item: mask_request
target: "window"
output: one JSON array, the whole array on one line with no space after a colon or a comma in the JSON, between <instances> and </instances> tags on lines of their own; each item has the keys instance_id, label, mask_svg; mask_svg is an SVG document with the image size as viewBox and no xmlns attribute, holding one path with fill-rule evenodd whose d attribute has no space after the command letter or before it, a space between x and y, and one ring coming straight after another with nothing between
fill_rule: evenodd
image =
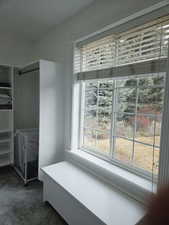
<instances>
[{"instance_id":1,"label":"window","mask_svg":"<svg viewBox=\"0 0 169 225\"><path fill-rule=\"evenodd\" d=\"M118 165L144 176L149 177L154 174L158 175L160 148L160 141L164 101L168 54L169 24L169 15L126 32L112 34L94 41L83 43L78 43L75 49L74 69L81 90L80 103L80 114L79 131L80 137L79 144L79 148Z\"/></svg>"},{"instance_id":2,"label":"window","mask_svg":"<svg viewBox=\"0 0 169 225\"><path fill-rule=\"evenodd\" d=\"M116 160L126 165L139 168L150 173L153 171L157 175L160 147L160 140L161 126L164 91L164 85L165 75L153 75L128 78L88 81L82 82L82 93L83 93L81 117L81 140L80 147L86 150L106 157L111 160Z\"/></svg>"}]
</instances>

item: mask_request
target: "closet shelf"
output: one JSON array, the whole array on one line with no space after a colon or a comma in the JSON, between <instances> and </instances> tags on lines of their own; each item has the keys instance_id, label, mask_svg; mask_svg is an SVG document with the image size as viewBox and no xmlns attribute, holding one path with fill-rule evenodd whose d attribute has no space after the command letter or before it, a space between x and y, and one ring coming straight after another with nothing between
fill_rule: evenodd
<instances>
[{"instance_id":1,"label":"closet shelf","mask_svg":"<svg viewBox=\"0 0 169 225\"><path fill-rule=\"evenodd\" d=\"M0 150L0 156L3 155L10 153L10 150L8 149L4 150Z\"/></svg>"},{"instance_id":2,"label":"closet shelf","mask_svg":"<svg viewBox=\"0 0 169 225\"><path fill-rule=\"evenodd\" d=\"M11 87L0 86L0 89L9 90L11 90L13 88Z\"/></svg>"},{"instance_id":3,"label":"closet shelf","mask_svg":"<svg viewBox=\"0 0 169 225\"><path fill-rule=\"evenodd\" d=\"M1 140L0 138L0 143L4 143L12 141L11 140L11 138L5 138L7 139L3 139Z\"/></svg>"},{"instance_id":4,"label":"closet shelf","mask_svg":"<svg viewBox=\"0 0 169 225\"><path fill-rule=\"evenodd\" d=\"M14 153L13 152L13 144L14 146L13 139L14 138L13 131L13 113L14 93L14 70L15 68L10 66L6 66L0 65L0 167L6 166L11 164L12 163L13 164Z\"/></svg>"},{"instance_id":5,"label":"closet shelf","mask_svg":"<svg viewBox=\"0 0 169 225\"><path fill-rule=\"evenodd\" d=\"M0 111L12 111L14 109L10 108L12 109L0 109Z\"/></svg>"},{"instance_id":6,"label":"closet shelf","mask_svg":"<svg viewBox=\"0 0 169 225\"><path fill-rule=\"evenodd\" d=\"M12 132L12 129L5 129L1 130L0 128L0 133L8 133Z\"/></svg>"},{"instance_id":7,"label":"closet shelf","mask_svg":"<svg viewBox=\"0 0 169 225\"><path fill-rule=\"evenodd\" d=\"M3 160L3 162L0 162L0 167L3 167L11 164L9 159L5 159L7 160Z\"/></svg>"}]
</instances>

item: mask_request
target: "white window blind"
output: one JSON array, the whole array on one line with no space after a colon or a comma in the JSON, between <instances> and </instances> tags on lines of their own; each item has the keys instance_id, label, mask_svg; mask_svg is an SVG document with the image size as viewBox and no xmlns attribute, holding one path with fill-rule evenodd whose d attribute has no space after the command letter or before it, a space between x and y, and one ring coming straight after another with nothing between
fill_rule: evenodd
<instances>
[{"instance_id":1,"label":"white window blind","mask_svg":"<svg viewBox=\"0 0 169 225\"><path fill-rule=\"evenodd\" d=\"M74 70L77 75L78 73L78 79L83 80L101 78L105 78L115 76L131 75L144 74L150 72L156 72L154 71L162 72L166 72L166 60L168 52L169 26L169 16L167 16L133 29L126 32L113 34L87 44L85 44L75 49L74 66Z\"/></svg>"}]
</instances>

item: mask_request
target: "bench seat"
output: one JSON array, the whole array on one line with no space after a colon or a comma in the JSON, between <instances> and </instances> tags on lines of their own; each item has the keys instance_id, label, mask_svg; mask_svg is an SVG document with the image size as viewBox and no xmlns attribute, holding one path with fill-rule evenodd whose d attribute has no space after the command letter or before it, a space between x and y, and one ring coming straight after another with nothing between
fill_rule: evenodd
<instances>
[{"instance_id":1,"label":"bench seat","mask_svg":"<svg viewBox=\"0 0 169 225\"><path fill-rule=\"evenodd\" d=\"M65 220L69 225L134 225L143 217L144 213L143 206L131 198L115 189L111 186L86 171L75 165L69 162L64 161L44 168L42 168L43 173L44 193L44 201L48 201L57 211Z\"/></svg>"}]
</instances>

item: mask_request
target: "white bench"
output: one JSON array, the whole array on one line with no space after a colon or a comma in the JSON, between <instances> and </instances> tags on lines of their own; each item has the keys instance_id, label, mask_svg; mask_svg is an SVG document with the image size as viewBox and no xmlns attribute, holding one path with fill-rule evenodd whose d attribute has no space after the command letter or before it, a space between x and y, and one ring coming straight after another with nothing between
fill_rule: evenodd
<instances>
[{"instance_id":1,"label":"white bench","mask_svg":"<svg viewBox=\"0 0 169 225\"><path fill-rule=\"evenodd\" d=\"M42 170L44 174L43 178L44 186L44 201L48 201L65 220L69 225L135 225L140 219L144 213L143 207L137 202L118 191L111 186L107 184L100 180L96 177L76 166L66 161L43 168Z\"/></svg>"}]
</instances>

